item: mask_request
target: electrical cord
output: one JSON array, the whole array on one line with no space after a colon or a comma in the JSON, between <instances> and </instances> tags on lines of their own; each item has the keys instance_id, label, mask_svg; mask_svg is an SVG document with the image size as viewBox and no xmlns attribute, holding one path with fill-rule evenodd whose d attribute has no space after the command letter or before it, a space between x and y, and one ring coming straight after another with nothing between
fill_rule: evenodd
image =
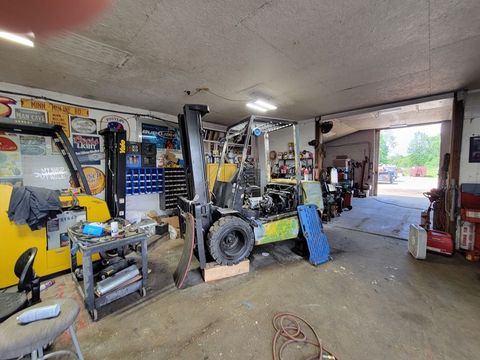
<instances>
[{"instance_id":1,"label":"electrical cord","mask_svg":"<svg viewBox=\"0 0 480 360\"><path fill-rule=\"evenodd\" d=\"M94 110L109 112L120 114L129 115L140 117L147 117L152 119L159 120L169 123L174 124L178 127L178 123L168 120L162 118L154 115L141 113L137 113L125 111L108 109L108 108L95 107L88 105L84 105L76 103L70 102L65 101L43 96L37 96L29 94L18 92L4 90L0 90L0 92L6 94L24 96L28 97L32 99L39 99L47 101L50 101L62 104L74 106L79 107L84 107L89 109Z\"/></svg>"},{"instance_id":2,"label":"electrical cord","mask_svg":"<svg viewBox=\"0 0 480 360\"><path fill-rule=\"evenodd\" d=\"M373 198L375 201L389 205L395 206L408 209L423 210L423 208L412 207L406 206L401 205L390 202L380 200L376 198Z\"/></svg>"},{"instance_id":3,"label":"electrical cord","mask_svg":"<svg viewBox=\"0 0 480 360\"><path fill-rule=\"evenodd\" d=\"M233 102L246 102L249 100L241 99L234 99L228 98L211 91L212 90L204 90L205 92L210 93L210 94L222 99Z\"/></svg>"},{"instance_id":4,"label":"electrical cord","mask_svg":"<svg viewBox=\"0 0 480 360\"><path fill-rule=\"evenodd\" d=\"M276 332L274 337L272 346L273 360L283 360L282 354L286 347L291 344L308 344L317 348L317 353L307 358L307 360L339 360L333 355L324 349L321 340L313 327L304 319L296 315L286 312L281 312L274 315L273 320L273 325ZM313 340L309 339L305 330L305 327L311 330L314 336ZM283 343L280 342L284 339Z\"/></svg>"},{"instance_id":5,"label":"electrical cord","mask_svg":"<svg viewBox=\"0 0 480 360\"><path fill-rule=\"evenodd\" d=\"M196 87L195 92L191 93L189 91L185 91L185 94L188 96L193 96L201 92L205 92L222 99L227 101L236 102L247 102L250 100L242 99L233 99L223 96L212 91L208 88L197 88Z\"/></svg>"}]
</instances>

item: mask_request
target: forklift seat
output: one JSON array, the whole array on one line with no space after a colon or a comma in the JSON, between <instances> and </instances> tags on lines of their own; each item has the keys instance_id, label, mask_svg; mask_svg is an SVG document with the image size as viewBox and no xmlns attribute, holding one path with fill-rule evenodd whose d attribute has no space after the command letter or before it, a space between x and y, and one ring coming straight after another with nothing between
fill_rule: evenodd
<instances>
[{"instance_id":1,"label":"forklift seat","mask_svg":"<svg viewBox=\"0 0 480 360\"><path fill-rule=\"evenodd\" d=\"M214 199L213 203L217 206L223 208L228 208L231 201L232 196L233 192L233 186L231 182L226 182L217 180L214 185L213 191Z\"/></svg>"},{"instance_id":2,"label":"forklift seat","mask_svg":"<svg viewBox=\"0 0 480 360\"><path fill-rule=\"evenodd\" d=\"M18 259L14 268L15 275L19 278L18 288L18 292L5 292L0 295L0 322L2 322L10 316L24 308L40 301L40 282L33 269L34 262L37 252L37 248L33 247L24 252ZM32 292L32 296L31 300L28 300L27 293L31 291Z\"/></svg>"},{"instance_id":3,"label":"forklift seat","mask_svg":"<svg viewBox=\"0 0 480 360\"><path fill-rule=\"evenodd\" d=\"M213 190L214 204L215 205L222 208L227 208L232 207L233 197L233 185L237 180L239 170L237 169L233 174L228 181L223 181L216 179Z\"/></svg>"}]
</instances>

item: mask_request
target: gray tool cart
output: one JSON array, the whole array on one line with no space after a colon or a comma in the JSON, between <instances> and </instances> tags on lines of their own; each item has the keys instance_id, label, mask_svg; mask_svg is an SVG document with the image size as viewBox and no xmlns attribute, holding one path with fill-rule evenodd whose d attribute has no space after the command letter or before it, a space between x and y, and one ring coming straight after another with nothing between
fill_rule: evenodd
<instances>
[{"instance_id":1,"label":"gray tool cart","mask_svg":"<svg viewBox=\"0 0 480 360\"><path fill-rule=\"evenodd\" d=\"M95 322L98 318L98 314L97 309L112 302L138 290L142 296L146 296L147 276L148 272L147 237L145 233L141 230L137 233L127 233L121 237L115 237L107 236L95 238L96 237L85 237L72 228L68 230L71 244L71 263L72 277L77 284L80 292L84 299L86 307ZM141 248L141 254L142 260L141 269L140 271L134 263L117 272L112 276L106 273L100 274L101 278L97 275L95 280L92 258L95 254L108 252L117 249L124 249L130 245L137 246L140 244ZM79 268L77 260L77 249L83 257L83 269L82 273L83 281L80 281L78 277Z\"/></svg>"}]
</instances>

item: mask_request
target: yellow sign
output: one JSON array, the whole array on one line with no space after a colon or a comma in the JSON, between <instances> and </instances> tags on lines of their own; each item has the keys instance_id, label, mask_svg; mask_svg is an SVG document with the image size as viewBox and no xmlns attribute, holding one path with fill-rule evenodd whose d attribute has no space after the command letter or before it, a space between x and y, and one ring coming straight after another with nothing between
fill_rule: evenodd
<instances>
[{"instance_id":1,"label":"yellow sign","mask_svg":"<svg viewBox=\"0 0 480 360\"><path fill-rule=\"evenodd\" d=\"M92 195L96 195L102 192L105 188L105 174L100 170L94 167L83 167L83 170L91 191Z\"/></svg>"},{"instance_id":2,"label":"yellow sign","mask_svg":"<svg viewBox=\"0 0 480 360\"><path fill-rule=\"evenodd\" d=\"M126 144L125 140L121 140L120 142L119 153L121 154L125 154L126 150Z\"/></svg>"},{"instance_id":3,"label":"yellow sign","mask_svg":"<svg viewBox=\"0 0 480 360\"><path fill-rule=\"evenodd\" d=\"M48 115L48 123L62 126L63 129L67 137L70 137L69 115L75 115L85 117L89 117L89 110L85 108L81 108L73 106L46 102L29 99L21 99L21 106L25 108L47 111Z\"/></svg>"}]
</instances>

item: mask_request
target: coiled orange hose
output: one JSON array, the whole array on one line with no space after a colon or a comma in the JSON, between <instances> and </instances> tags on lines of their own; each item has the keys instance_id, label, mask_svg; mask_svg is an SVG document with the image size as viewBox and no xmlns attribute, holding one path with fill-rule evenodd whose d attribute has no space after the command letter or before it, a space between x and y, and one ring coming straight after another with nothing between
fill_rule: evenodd
<instances>
[{"instance_id":1,"label":"coiled orange hose","mask_svg":"<svg viewBox=\"0 0 480 360\"><path fill-rule=\"evenodd\" d=\"M321 340L312 326L304 319L296 315L285 312L274 314L273 321L273 325L276 331L273 341L272 351L273 351L273 360L282 360L282 356L283 352L288 345L295 343L299 343L310 344L317 348L317 354L310 356L305 360L337 360L337 358L323 348ZM314 339L310 341L301 325L308 327L314 335ZM281 339L285 340L279 346Z\"/></svg>"}]
</instances>

